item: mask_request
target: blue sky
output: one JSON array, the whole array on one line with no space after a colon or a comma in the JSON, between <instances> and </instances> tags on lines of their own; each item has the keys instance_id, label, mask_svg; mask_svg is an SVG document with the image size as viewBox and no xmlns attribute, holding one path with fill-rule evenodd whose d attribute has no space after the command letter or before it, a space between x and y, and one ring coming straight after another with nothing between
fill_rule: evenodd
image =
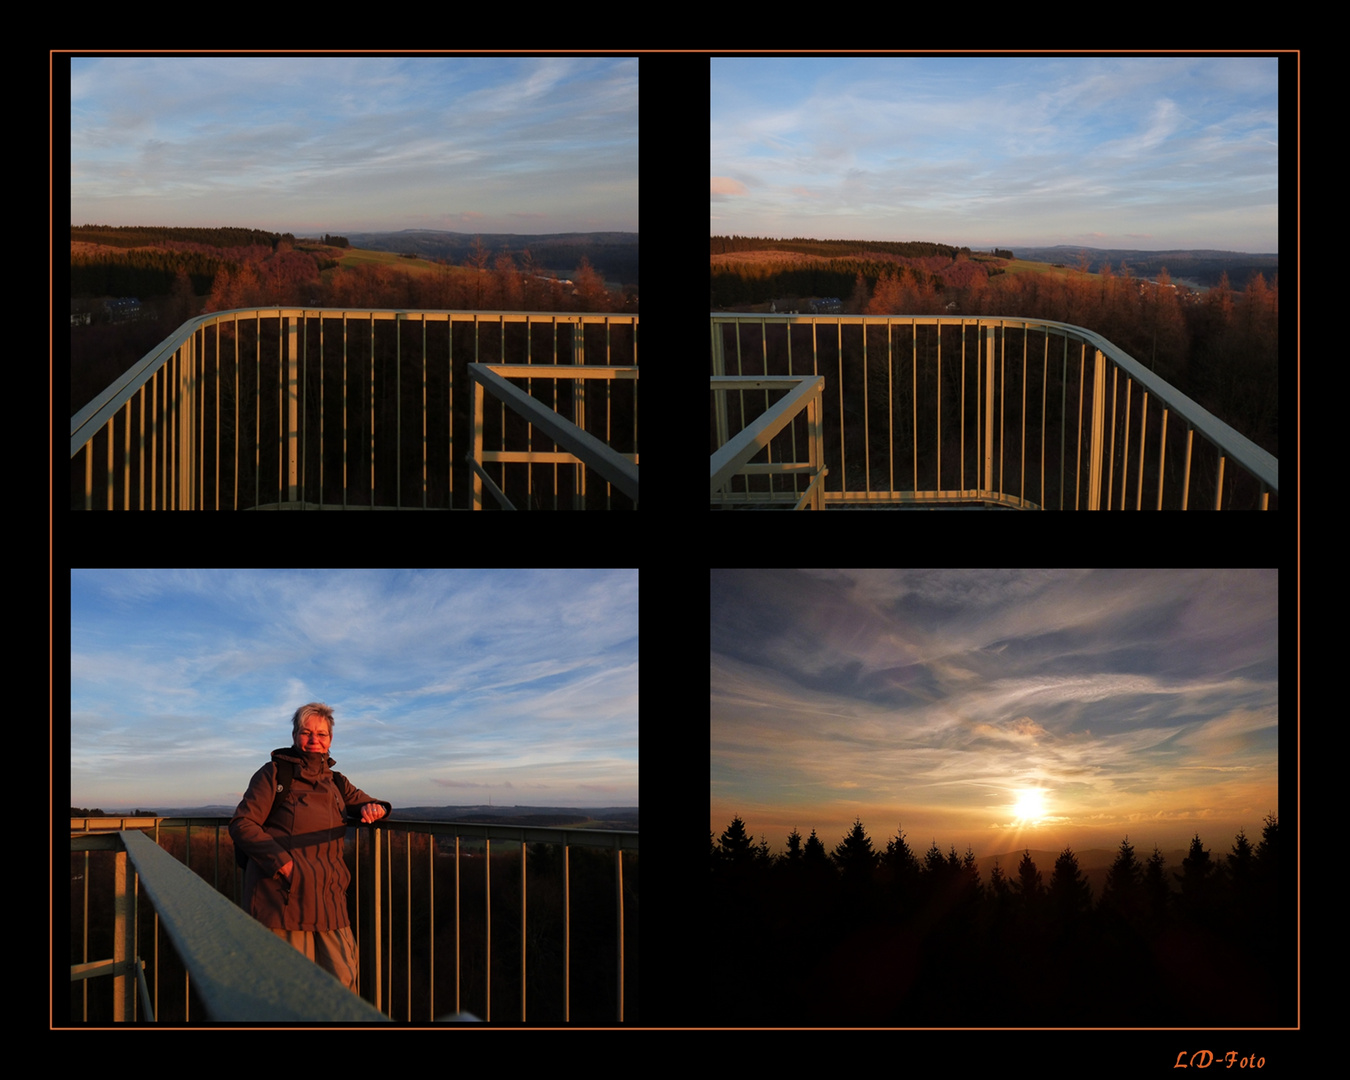
<instances>
[{"instance_id":1,"label":"blue sky","mask_svg":"<svg viewBox=\"0 0 1350 1080\"><path fill-rule=\"evenodd\" d=\"M486 804L638 805L638 579L636 570L570 571L73 570L72 575L71 790L75 806L110 808L234 804L273 748L291 744L291 716L302 703L324 701L336 710L332 757L359 788L398 805Z\"/></svg>"},{"instance_id":2,"label":"blue sky","mask_svg":"<svg viewBox=\"0 0 1350 1080\"><path fill-rule=\"evenodd\" d=\"M71 74L71 224L231 226L310 233L418 228L492 232L637 231L638 60L630 58L251 57L74 57Z\"/></svg>"},{"instance_id":3,"label":"blue sky","mask_svg":"<svg viewBox=\"0 0 1350 1080\"><path fill-rule=\"evenodd\" d=\"M711 825L716 836L738 815L777 852L795 826L805 838L813 828L831 850L859 816L880 849L902 825L913 848L972 846L977 857L1031 848L1116 848L1126 834L1141 852L1182 846L1198 831L1208 847L1226 852L1240 827L1254 843L1277 803L1278 667L1277 572L1260 570L1020 571L714 570L711 575Z\"/></svg>"},{"instance_id":4,"label":"blue sky","mask_svg":"<svg viewBox=\"0 0 1350 1080\"><path fill-rule=\"evenodd\" d=\"M1278 183L1277 61L1269 58L1108 57L1090 58L713 58L711 62L711 234L930 241L979 247L1064 244L1133 249L1208 248L1277 253Z\"/></svg>"}]
</instances>

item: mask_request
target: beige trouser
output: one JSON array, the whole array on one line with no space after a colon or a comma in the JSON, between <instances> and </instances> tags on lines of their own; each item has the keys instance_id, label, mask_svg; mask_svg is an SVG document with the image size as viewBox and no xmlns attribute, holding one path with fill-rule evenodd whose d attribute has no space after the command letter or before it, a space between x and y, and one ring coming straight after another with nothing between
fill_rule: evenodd
<instances>
[{"instance_id":1,"label":"beige trouser","mask_svg":"<svg viewBox=\"0 0 1350 1080\"><path fill-rule=\"evenodd\" d=\"M271 928L273 933L289 943L308 958L333 975L353 992L358 992L358 982L359 959L355 938L349 926L332 931L320 932L290 931L280 928Z\"/></svg>"}]
</instances>

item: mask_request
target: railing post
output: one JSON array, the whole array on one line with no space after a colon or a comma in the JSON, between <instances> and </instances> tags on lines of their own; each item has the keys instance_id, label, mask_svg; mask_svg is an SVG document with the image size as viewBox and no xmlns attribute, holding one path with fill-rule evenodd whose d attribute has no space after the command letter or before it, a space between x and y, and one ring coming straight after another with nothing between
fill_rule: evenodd
<instances>
[{"instance_id":1,"label":"railing post","mask_svg":"<svg viewBox=\"0 0 1350 1080\"><path fill-rule=\"evenodd\" d=\"M584 379L573 380L574 412L573 422L579 428L585 431L586 393ZM584 344L585 324L584 317L578 316L573 327L573 365L578 366L585 365L585 351ZM585 467L579 462L574 465L574 509L581 510L585 508L586 488Z\"/></svg>"},{"instance_id":2,"label":"railing post","mask_svg":"<svg viewBox=\"0 0 1350 1080\"><path fill-rule=\"evenodd\" d=\"M1088 510L1100 510L1100 505L1105 417L1105 356L1100 350L1094 350L1094 383L1091 425L1090 464L1088 502Z\"/></svg>"},{"instance_id":3,"label":"railing post","mask_svg":"<svg viewBox=\"0 0 1350 1080\"><path fill-rule=\"evenodd\" d=\"M374 896L372 910L375 932L373 936L374 978L374 1005L377 1010L384 1012L382 1001L384 981L383 962L382 963L383 925L382 909L384 892L382 850L383 830L377 827L371 830L373 845L373 874Z\"/></svg>"},{"instance_id":4,"label":"railing post","mask_svg":"<svg viewBox=\"0 0 1350 1080\"><path fill-rule=\"evenodd\" d=\"M617 922L617 1020L622 1024L624 1016L624 930L622 848L616 845L615 853L616 875Z\"/></svg>"},{"instance_id":5,"label":"railing post","mask_svg":"<svg viewBox=\"0 0 1350 1080\"><path fill-rule=\"evenodd\" d=\"M993 458L992 450L993 436L993 420L995 408L994 393L994 327L986 327L986 397L985 420L985 467L984 490L988 492L993 490L992 472Z\"/></svg>"},{"instance_id":6,"label":"railing post","mask_svg":"<svg viewBox=\"0 0 1350 1080\"><path fill-rule=\"evenodd\" d=\"M482 461L484 411L484 388L477 380L470 378L470 390L472 397L472 453L471 460L481 467ZM475 470L471 470L472 490L471 508L476 511L483 509L483 486L480 474Z\"/></svg>"},{"instance_id":7,"label":"railing post","mask_svg":"<svg viewBox=\"0 0 1350 1080\"><path fill-rule=\"evenodd\" d=\"M713 365L712 376L717 377L726 375L724 344L722 326L715 318L711 320L712 328L712 361ZM729 437L726 397L725 393L714 392L714 408L717 442L718 449L725 444ZM791 331L791 323L787 326L789 336Z\"/></svg>"},{"instance_id":8,"label":"railing post","mask_svg":"<svg viewBox=\"0 0 1350 1080\"><path fill-rule=\"evenodd\" d=\"M808 456L811 464L811 479L815 486L811 501L812 510L824 511L824 481L817 481L817 474L824 470L823 457L823 426L822 422L823 398L821 394L814 394L808 404L807 414L809 452Z\"/></svg>"},{"instance_id":9,"label":"railing post","mask_svg":"<svg viewBox=\"0 0 1350 1080\"><path fill-rule=\"evenodd\" d=\"M298 410L299 379L298 372L298 321L294 316L286 318L289 353L288 362L288 501L293 502L298 501L298 429L299 425Z\"/></svg>"},{"instance_id":10,"label":"railing post","mask_svg":"<svg viewBox=\"0 0 1350 1080\"><path fill-rule=\"evenodd\" d=\"M118 1023L133 1020L135 1013L135 998L137 983L134 972L136 919L134 873L124 848L120 844L114 857L114 979L113 1022Z\"/></svg>"}]
</instances>

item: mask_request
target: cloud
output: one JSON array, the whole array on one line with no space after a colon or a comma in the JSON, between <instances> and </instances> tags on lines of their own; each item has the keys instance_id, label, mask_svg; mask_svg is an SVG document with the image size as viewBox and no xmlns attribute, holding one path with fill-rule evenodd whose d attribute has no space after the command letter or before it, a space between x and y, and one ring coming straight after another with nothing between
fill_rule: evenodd
<instances>
[{"instance_id":1,"label":"cloud","mask_svg":"<svg viewBox=\"0 0 1350 1080\"><path fill-rule=\"evenodd\" d=\"M713 176L711 180L711 192L712 196L741 195L748 194L744 184L731 178Z\"/></svg>"}]
</instances>

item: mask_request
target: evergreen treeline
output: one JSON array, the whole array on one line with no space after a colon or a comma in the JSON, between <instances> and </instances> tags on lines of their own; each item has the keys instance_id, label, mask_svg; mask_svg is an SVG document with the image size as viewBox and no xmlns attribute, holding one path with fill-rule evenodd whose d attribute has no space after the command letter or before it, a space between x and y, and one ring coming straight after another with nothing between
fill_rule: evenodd
<instances>
[{"instance_id":1,"label":"evergreen treeline","mask_svg":"<svg viewBox=\"0 0 1350 1080\"><path fill-rule=\"evenodd\" d=\"M187 274L195 293L203 294L209 291L219 270L228 264L217 256L199 251L170 250L159 248L137 249L121 252L71 253L71 297L129 296L141 298L169 295L180 270Z\"/></svg>"},{"instance_id":2,"label":"evergreen treeline","mask_svg":"<svg viewBox=\"0 0 1350 1080\"><path fill-rule=\"evenodd\" d=\"M733 1025L1040 1026L1275 1026L1295 1023L1296 946L1291 863L1279 871L1279 823L1272 813L1255 845L1240 831L1227 855L1213 854L1196 835L1180 868L1168 867L1157 847L1144 859L1123 839L1101 896L1095 898L1072 850L1066 847L1051 867L1037 867L1028 850L1016 866L996 866L984 882L972 851L943 853L935 842L921 855L900 830L881 849L859 821L832 849L813 831L805 840L794 828L783 855L771 856L766 839L755 842L738 816L710 845L711 917L706 932L713 976L712 1023Z\"/></svg>"},{"instance_id":3,"label":"evergreen treeline","mask_svg":"<svg viewBox=\"0 0 1350 1080\"><path fill-rule=\"evenodd\" d=\"M239 228L155 227L87 225L71 228L71 240L88 242L117 247L157 246L177 242L204 244L214 247L243 247L263 245L273 249L283 240L294 243L296 237L289 233L279 234L263 230Z\"/></svg>"},{"instance_id":4,"label":"evergreen treeline","mask_svg":"<svg viewBox=\"0 0 1350 1080\"><path fill-rule=\"evenodd\" d=\"M830 258L870 253L878 253L917 258L935 256L953 259L960 253L970 256L970 248L927 242L908 242L833 240L818 240L811 238L776 239L734 236L712 236L710 246L712 255L743 251L771 250L790 251ZM1011 252L1005 256L1011 259Z\"/></svg>"}]
</instances>

